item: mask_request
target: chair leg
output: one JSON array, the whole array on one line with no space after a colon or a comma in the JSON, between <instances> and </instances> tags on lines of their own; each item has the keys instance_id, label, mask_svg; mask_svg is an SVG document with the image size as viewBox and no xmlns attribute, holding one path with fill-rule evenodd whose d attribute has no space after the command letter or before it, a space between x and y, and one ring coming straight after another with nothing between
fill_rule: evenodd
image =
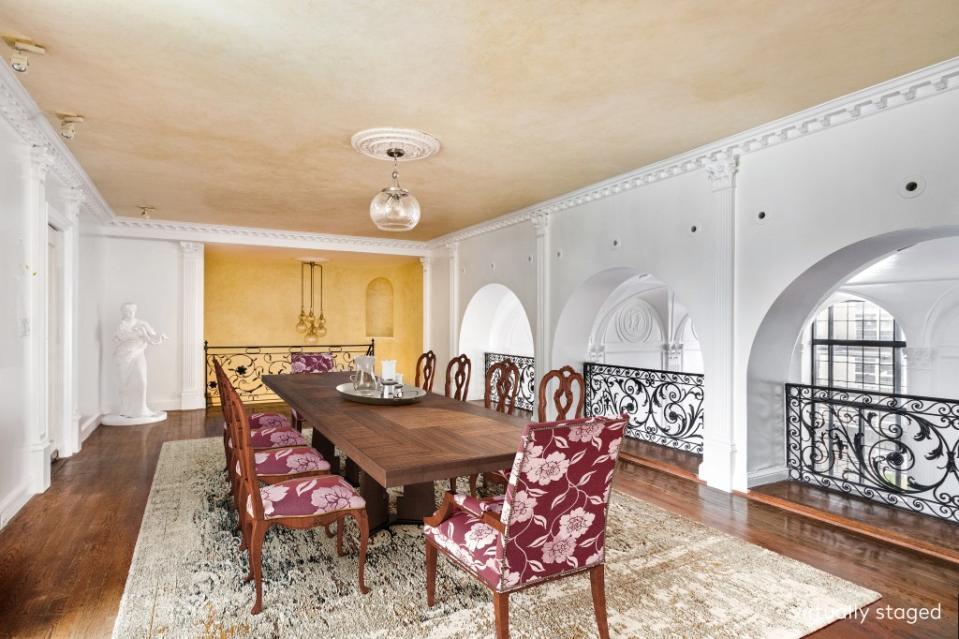
<instances>
[{"instance_id":1,"label":"chair leg","mask_svg":"<svg viewBox=\"0 0 959 639\"><path fill-rule=\"evenodd\" d=\"M478 475L474 474L469 476L469 487L470 495L477 498L477 485Z\"/></svg>"},{"instance_id":2,"label":"chair leg","mask_svg":"<svg viewBox=\"0 0 959 639\"><path fill-rule=\"evenodd\" d=\"M368 519L366 509L354 511L354 517L358 524L360 539L360 543L358 565L358 578L359 588L362 594L368 594L370 591L365 584L365 568L369 530Z\"/></svg>"},{"instance_id":3,"label":"chair leg","mask_svg":"<svg viewBox=\"0 0 959 639\"><path fill-rule=\"evenodd\" d=\"M252 528L250 551L249 557L255 583L256 597L254 606L251 610L251 614L259 614L262 610L262 547L264 539L268 526L265 522L259 521L253 521Z\"/></svg>"},{"instance_id":4,"label":"chair leg","mask_svg":"<svg viewBox=\"0 0 959 639\"><path fill-rule=\"evenodd\" d=\"M455 493L457 489L457 479L458 478L454 477L449 479L450 489L450 491Z\"/></svg>"},{"instance_id":5,"label":"chair leg","mask_svg":"<svg viewBox=\"0 0 959 639\"><path fill-rule=\"evenodd\" d=\"M509 639L509 593L504 593L494 592L493 595L495 626L495 635L496 639Z\"/></svg>"},{"instance_id":6,"label":"chair leg","mask_svg":"<svg viewBox=\"0 0 959 639\"><path fill-rule=\"evenodd\" d=\"M343 549L343 535L344 521L341 517L334 522L336 539L336 548L338 556L342 557L346 554Z\"/></svg>"},{"instance_id":7,"label":"chair leg","mask_svg":"<svg viewBox=\"0 0 959 639\"><path fill-rule=\"evenodd\" d=\"M605 591L604 564L601 564L590 569L590 577L593 603L600 639L609 639L609 635L606 604Z\"/></svg>"},{"instance_id":8,"label":"chair leg","mask_svg":"<svg viewBox=\"0 0 959 639\"><path fill-rule=\"evenodd\" d=\"M427 607L432 607L435 603L435 589L437 558L437 548L430 542L425 540L426 569Z\"/></svg>"}]
</instances>

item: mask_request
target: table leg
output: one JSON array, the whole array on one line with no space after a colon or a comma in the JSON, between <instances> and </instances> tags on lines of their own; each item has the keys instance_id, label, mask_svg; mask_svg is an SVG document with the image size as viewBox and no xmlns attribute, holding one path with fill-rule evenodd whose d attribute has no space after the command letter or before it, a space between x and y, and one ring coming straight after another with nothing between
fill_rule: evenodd
<instances>
[{"instance_id":1,"label":"table leg","mask_svg":"<svg viewBox=\"0 0 959 639\"><path fill-rule=\"evenodd\" d=\"M397 499L397 517L399 523L414 523L421 524L424 517L434 514L436 507L435 493L433 481L415 484L405 485L403 489L403 495Z\"/></svg>"},{"instance_id":2,"label":"table leg","mask_svg":"<svg viewBox=\"0 0 959 639\"><path fill-rule=\"evenodd\" d=\"M331 467L330 472L333 474L339 474L340 467L339 458L336 453L334 444L314 428L312 432L312 437L311 446L315 449L329 462Z\"/></svg>"},{"instance_id":3,"label":"table leg","mask_svg":"<svg viewBox=\"0 0 959 639\"><path fill-rule=\"evenodd\" d=\"M363 475L359 466L351 459L347 457L344 472L344 478L354 486L361 484L361 475Z\"/></svg>"},{"instance_id":4,"label":"table leg","mask_svg":"<svg viewBox=\"0 0 959 639\"><path fill-rule=\"evenodd\" d=\"M366 473L360 473L359 482L359 491L366 503L366 508L369 526L371 533L389 526L389 508L387 491Z\"/></svg>"}]
</instances>

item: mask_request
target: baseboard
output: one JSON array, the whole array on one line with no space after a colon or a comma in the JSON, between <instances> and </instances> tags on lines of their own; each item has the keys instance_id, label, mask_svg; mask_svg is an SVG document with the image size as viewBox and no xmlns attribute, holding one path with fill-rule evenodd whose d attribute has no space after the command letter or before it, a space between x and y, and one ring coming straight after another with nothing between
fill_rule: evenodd
<instances>
[{"instance_id":1,"label":"baseboard","mask_svg":"<svg viewBox=\"0 0 959 639\"><path fill-rule=\"evenodd\" d=\"M156 411L172 411L181 410L182 400L178 397L174 398L168 398L148 400L147 403L148 407Z\"/></svg>"},{"instance_id":2,"label":"baseboard","mask_svg":"<svg viewBox=\"0 0 959 639\"><path fill-rule=\"evenodd\" d=\"M181 410L195 410L204 409L206 406L206 398L205 393L201 391L202 392L188 392L182 393L179 408Z\"/></svg>"},{"instance_id":3,"label":"baseboard","mask_svg":"<svg viewBox=\"0 0 959 639\"><path fill-rule=\"evenodd\" d=\"M747 484L750 488L757 486L786 480L789 478L788 473L788 468L784 465L778 465L776 466L770 466L748 473Z\"/></svg>"},{"instance_id":4,"label":"baseboard","mask_svg":"<svg viewBox=\"0 0 959 639\"><path fill-rule=\"evenodd\" d=\"M32 495L29 489L29 482L24 481L14 490L0 501L0 529L4 528L18 511L28 502Z\"/></svg>"},{"instance_id":5,"label":"baseboard","mask_svg":"<svg viewBox=\"0 0 959 639\"><path fill-rule=\"evenodd\" d=\"M81 444L93 433L100 424L101 414L96 414L81 419L80 424L80 440Z\"/></svg>"}]
</instances>

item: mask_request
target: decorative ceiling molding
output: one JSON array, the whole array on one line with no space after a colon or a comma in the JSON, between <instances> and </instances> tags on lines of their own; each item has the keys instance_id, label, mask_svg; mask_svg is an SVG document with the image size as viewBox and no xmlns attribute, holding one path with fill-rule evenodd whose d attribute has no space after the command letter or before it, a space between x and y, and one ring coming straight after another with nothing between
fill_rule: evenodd
<instances>
[{"instance_id":1,"label":"decorative ceiling molding","mask_svg":"<svg viewBox=\"0 0 959 639\"><path fill-rule=\"evenodd\" d=\"M948 60L873 86L675 156L563 195L431 240L432 246L439 247L542 217L691 172L709 168L714 173L718 167L734 167L740 156L778 145L959 88L959 57Z\"/></svg>"},{"instance_id":2,"label":"decorative ceiling molding","mask_svg":"<svg viewBox=\"0 0 959 639\"><path fill-rule=\"evenodd\" d=\"M358 132L351 139L351 143L354 149L362 154L373 158L392 162L395 159L386 153L391 149L401 149L404 153L396 161L405 162L426 159L440 151L440 141L430 134L414 129L388 128L374 128Z\"/></svg>"},{"instance_id":3,"label":"decorative ceiling molding","mask_svg":"<svg viewBox=\"0 0 959 639\"><path fill-rule=\"evenodd\" d=\"M99 222L108 222L114 218L114 213L84 170L7 64L3 63L0 66L0 115L29 146L46 150L52 156L51 172L68 188L81 190L84 195L81 210L86 212Z\"/></svg>"},{"instance_id":4,"label":"decorative ceiling molding","mask_svg":"<svg viewBox=\"0 0 959 639\"><path fill-rule=\"evenodd\" d=\"M221 244L236 244L260 246L299 248L311 250L327 250L413 256L430 256L431 248L427 242L370 237L312 233L269 229L122 217L115 217L110 223L83 229L84 233L97 236L166 240Z\"/></svg>"}]
</instances>

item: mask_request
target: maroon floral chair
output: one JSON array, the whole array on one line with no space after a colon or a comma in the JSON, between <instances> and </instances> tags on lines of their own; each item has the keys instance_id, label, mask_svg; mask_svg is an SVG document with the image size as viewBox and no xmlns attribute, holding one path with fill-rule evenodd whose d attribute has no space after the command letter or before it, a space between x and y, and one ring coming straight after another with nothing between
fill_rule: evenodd
<instances>
[{"instance_id":1,"label":"maroon floral chair","mask_svg":"<svg viewBox=\"0 0 959 639\"><path fill-rule=\"evenodd\" d=\"M335 362L332 353L326 352L294 352L290 354L292 374L310 374L325 373L333 371L335 367ZM296 410L291 408L291 412L293 420L293 425L298 431L302 432L303 420L302 416L298 414Z\"/></svg>"},{"instance_id":2,"label":"maroon floral chair","mask_svg":"<svg viewBox=\"0 0 959 639\"><path fill-rule=\"evenodd\" d=\"M447 492L437 513L425 520L427 603L434 606L437 551L481 581L493 594L497 638L508 638L508 594L551 580L589 571L595 612L601 638L608 638L604 584L605 538L608 504L620 445L627 422L626 417L595 417L548 423L531 423L525 428L511 471L505 495L484 499Z\"/></svg>"}]
</instances>

